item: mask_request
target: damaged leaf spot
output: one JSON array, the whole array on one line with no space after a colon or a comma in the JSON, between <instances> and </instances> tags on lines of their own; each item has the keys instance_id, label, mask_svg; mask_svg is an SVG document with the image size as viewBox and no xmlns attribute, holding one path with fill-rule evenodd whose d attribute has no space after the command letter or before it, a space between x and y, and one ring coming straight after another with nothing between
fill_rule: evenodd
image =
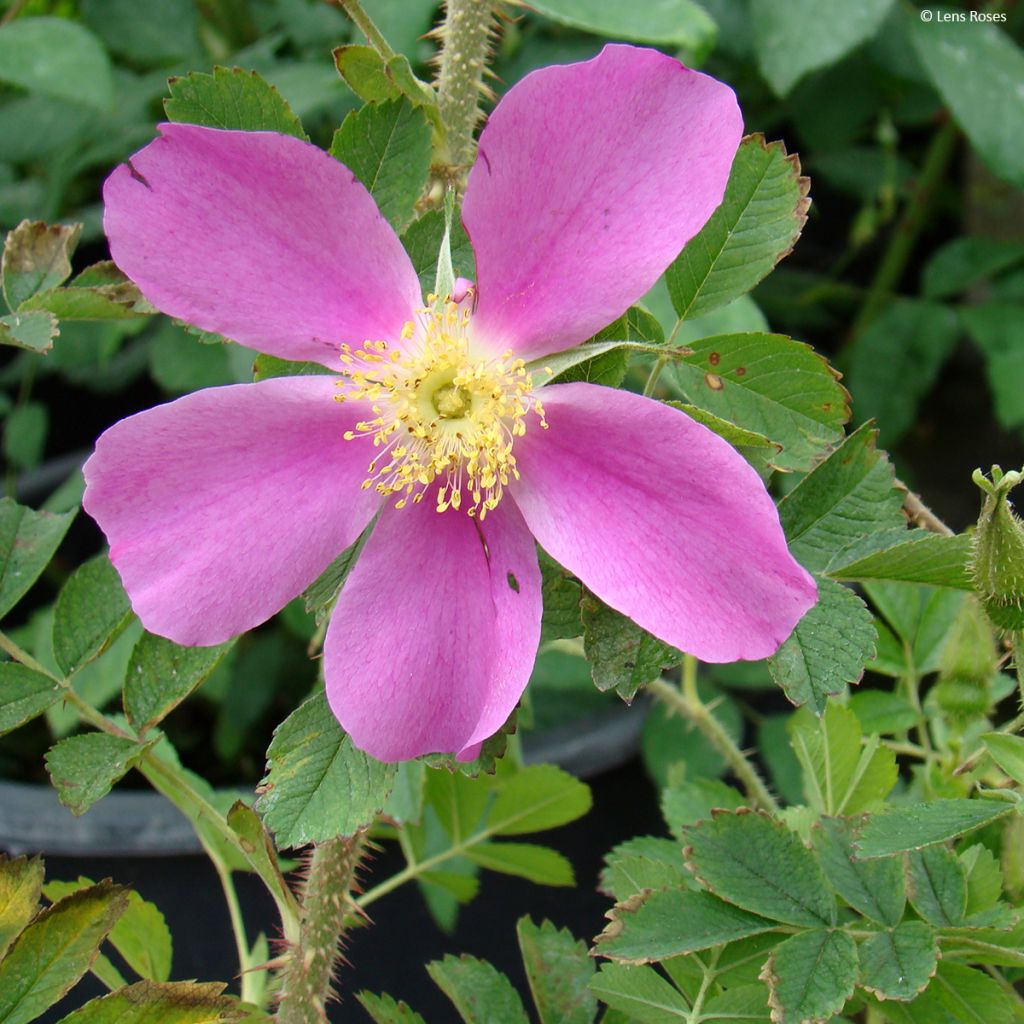
<instances>
[{"instance_id":1,"label":"damaged leaf spot","mask_svg":"<svg viewBox=\"0 0 1024 1024\"><path fill-rule=\"evenodd\" d=\"M724 385L721 377L712 373L705 373L705 382L709 388L715 391L721 391Z\"/></svg>"}]
</instances>

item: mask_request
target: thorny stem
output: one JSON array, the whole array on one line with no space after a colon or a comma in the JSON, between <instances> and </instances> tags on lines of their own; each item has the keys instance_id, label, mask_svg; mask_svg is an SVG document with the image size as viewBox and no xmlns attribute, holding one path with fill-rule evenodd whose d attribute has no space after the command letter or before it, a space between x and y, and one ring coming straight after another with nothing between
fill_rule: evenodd
<instances>
[{"instance_id":1,"label":"thorny stem","mask_svg":"<svg viewBox=\"0 0 1024 1024\"><path fill-rule=\"evenodd\" d=\"M351 838L339 837L314 846L309 862L308 873L301 892L302 919L297 942L293 944L280 976L280 1000L276 1017L278 1024L326 1024L325 1002L330 998L335 967L340 954L339 946L355 905L352 892L357 883L357 873L367 847L365 833Z\"/></svg>"},{"instance_id":2,"label":"thorny stem","mask_svg":"<svg viewBox=\"0 0 1024 1024\"><path fill-rule=\"evenodd\" d=\"M341 9L363 34L372 47L386 61L397 55L370 17L363 8L359 0L330 0Z\"/></svg>"},{"instance_id":3,"label":"thorny stem","mask_svg":"<svg viewBox=\"0 0 1024 1024\"><path fill-rule=\"evenodd\" d=\"M679 713L705 736L726 760L733 774L740 780L753 804L774 814L780 811L779 805L754 767L698 695L696 682L697 674L697 661L691 655L685 655L683 665L683 684L681 690L663 678L657 678L648 684L648 689L671 710Z\"/></svg>"},{"instance_id":4,"label":"thorny stem","mask_svg":"<svg viewBox=\"0 0 1024 1024\"><path fill-rule=\"evenodd\" d=\"M442 42L437 79L438 101L442 119L446 130L446 148L447 166L440 169L440 178L461 183L472 161L476 146L474 135L480 116L479 101L486 91L483 78L491 46L495 5L492 0L446 0L444 21L438 33Z\"/></svg>"}]
</instances>

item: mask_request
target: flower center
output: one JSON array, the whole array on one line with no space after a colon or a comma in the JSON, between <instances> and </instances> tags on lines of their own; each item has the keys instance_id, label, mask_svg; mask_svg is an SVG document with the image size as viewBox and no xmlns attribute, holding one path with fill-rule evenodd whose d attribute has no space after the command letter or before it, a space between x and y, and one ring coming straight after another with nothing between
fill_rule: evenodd
<instances>
[{"instance_id":1,"label":"flower center","mask_svg":"<svg viewBox=\"0 0 1024 1024\"><path fill-rule=\"evenodd\" d=\"M390 348L386 341L368 341L357 351L343 344L341 359L346 368L339 382L339 401L354 399L369 401L374 415L345 433L345 440L370 437L377 452L370 463L364 489L374 486L381 495L401 494L395 508L402 508L411 500L419 503L435 480L441 480L436 492L437 512L462 508L465 497L467 514L483 517L498 505L506 485L519 476L513 451L514 439L525 434L527 413L535 412L542 427L547 426L541 401L531 396L532 381L523 361L507 351L500 357L472 357L467 330L472 311L452 301L439 302L432 296L402 330L404 348Z\"/></svg>"}]
</instances>

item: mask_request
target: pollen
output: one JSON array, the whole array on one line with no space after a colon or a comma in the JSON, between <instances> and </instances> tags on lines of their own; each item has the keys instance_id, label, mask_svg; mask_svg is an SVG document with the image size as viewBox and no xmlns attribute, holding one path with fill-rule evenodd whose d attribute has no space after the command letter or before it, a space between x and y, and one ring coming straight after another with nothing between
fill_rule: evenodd
<instances>
[{"instance_id":1,"label":"pollen","mask_svg":"<svg viewBox=\"0 0 1024 1024\"><path fill-rule=\"evenodd\" d=\"M373 415L345 433L345 441L370 440L374 450L363 489L375 488L382 496L397 495L396 508L420 502L436 480L436 508L439 513L455 508L482 519L499 504L505 487L520 476L513 451L515 440L526 433L528 414L534 414L542 429L547 427L541 402L532 395L532 380L523 362L509 351L498 357L473 353L468 330L473 311L465 304L430 298L401 331L400 345L381 340L365 341L360 349L342 345L343 376L338 380L338 401L360 400L369 403Z\"/></svg>"}]
</instances>

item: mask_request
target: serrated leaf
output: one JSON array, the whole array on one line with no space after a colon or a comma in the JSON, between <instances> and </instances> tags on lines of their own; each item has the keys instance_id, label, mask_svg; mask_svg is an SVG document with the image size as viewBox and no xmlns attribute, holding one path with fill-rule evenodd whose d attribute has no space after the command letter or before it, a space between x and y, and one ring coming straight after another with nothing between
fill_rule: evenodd
<instances>
[{"instance_id":1,"label":"serrated leaf","mask_svg":"<svg viewBox=\"0 0 1024 1024\"><path fill-rule=\"evenodd\" d=\"M957 963L942 960L931 983L918 997L908 1004L887 1002L881 1005L885 1016L895 1024L1008 1024L1018 1019L1009 998L997 982L979 970Z\"/></svg>"},{"instance_id":2,"label":"serrated leaf","mask_svg":"<svg viewBox=\"0 0 1024 1024\"><path fill-rule=\"evenodd\" d=\"M592 805L591 791L586 784L554 765L532 765L526 767L501 784L487 818L488 829L492 834L504 836L543 831L569 823L586 814Z\"/></svg>"},{"instance_id":3,"label":"serrated leaf","mask_svg":"<svg viewBox=\"0 0 1024 1024\"><path fill-rule=\"evenodd\" d=\"M925 923L917 921L905 921L892 929L877 933L866 939L859 948L860 977L858 983L881 999L911 1000L927 986L937 967L938 959L938 947L934 930Z\"/></svg>"},{"instance_id":4,"label":"serrated leaf","mask_svg":"<svg viewBox=\"0 0 1024 1024\"><path fill-rule=\"evenodd\" d=\"M988 753L1004 772L1021 786L1024 787L1024 738L1004 733L990 732L981 737Z\"/></svg>"},{"instance_id":5,"label":"serrated leaf","mask_svg":"<svg viewBox=\"0 0 1024 1024\"><path fill-rule=\"evenodd\" d=\"M0 855L0 961L10 945L33 918L37 910L41 894L44 874L43 862L38 857L9 859L4 855Z\"/></svg>"},{"instance_id":6,"label":"serrated leaf","mask_svg":"<svg viewBox=\"0 0 1024 1024\"><path fill-rule=\"evenodd\" d=\"M288 894L289 890L280 868L276 849L264 823L252 808L239 799L231 807L226 816L227 824L238 837L246 857L279 902L283 902L282 895Z\"/></svg>"},{"instance_id":7,"label":"serrated leaf","mask_svg":"<svg viewBox=\"0 0 1024 1024\"><path fill-rule=\"evenodd\" d=\"M785 826L758 812L716 813L712 819L687 828L684 833L686 844L685 855L688 865L701 883L722 898L753 913L785 923L812 927L834 923L836 915L835 900L815 855Z\"/></svg>"},{"instance_id":8,"label":"serrated leaf","mask_svg":"<svg viewBox=\"0 0 1024 1024\"><path fill-rule=\"evenodd\" d=\"M665 377L674 380L683 399L725 420L741 424L783 447L771 462L782 470L810 470L824 451L842 441L842 427L849 417L848 396L838 381L838 374L809 346L777 334L746 333L714 336L696 341L689 346L692 351L666 368Z\"/></svg>"},{"instance_id":9,"label":"serrated leaf","mask_svg":"<svg viewBox=\"0 0 1024 1024\"><path fill-rule=\"evenodd\" d=\"M91 1001L62 1020L59 1024L240 1024L264 1019L254 1016L233 997L222 995L224 985L220 983L204 983L188 982L158 983L142 981Z\"/></svg>"},{"instance_id":10,"label":"serrated leaf","mask_svg":"<svg viewBox=\"0 0 1024 1024\"><path fill-rule=\"evenodd\" d=\"M933 24L912 18L909 33L913 49L945 102L981 157L998 176L1018 187L1024 187L1024 109L1020 103L1019 84L1024 78L1024 55L1011 38L994 23L971 24L969 33L954 19L941 19L950 9L940 7L934 9L936 16Z\"/></svg>"},{"instance_id":11,"label":"serrated leaf","mask_svg":"<svg viewBox=\"0 0 1024 1024\"><path fill-rule=\"evenodd\" d=\"M142 296L134 282L130 281L111 261L101 261L85 269L65 287L58 287L39 292L25 302L23 310L47 310L61 320L118 320L150 315L156 311Z\"/></svg>"},{"instance_id":12,"label":"serrated leaf","mask_svg":"<svg viewBox=\"0 0 1024 1024\"><path fill-rule=\"evenodd\" d=\"M650 634L624 615L610 608L589 592L584 592L580 605L582 620L585 656L590 664L595 685L602 691L614 689L623 700L632 701L638 689L660 676L663 671L681 663L682 653Z\"/></svg>"},{"instance_id":13,"label":"serrated leaf","mask_svg":"<svg viewBox=\"0 0 1024 1024\"><path fill-rule=\"evenodd\" d=\"M498 872L528 879L536 884L552 886L575 886L575 876L571 862L562 854L547 847L529 843L503 842L499 843L481 843L468 847L464 853L467 858L481 867Z\"/></svg>"},{"instance_id":14,"label":"serrated leaf","mask_svg":"<svg viewBox=\"0 0 1024 1024\"><path fill-rule=\"evenodd\" d=\"M275 131L305 140L307 137L301 123L279 91L256 73L238 68L215 67L212 74L192 72L182 77L172 77L168 82L170 97L164 100L164 110L169 120L217 128L253 131Z\"/></svg>"},{"instance_id":15,"label":"serrated leaf","mask_svg":"<svg viewBox=\"0 0 1024 1024\"><path fill-rule=\"evenodd\" d=\"M191 693L202 684L234 644L235 640L213 647L184 647L164 638L145 632L133 649L124 681L123 704L127 718L140 734L157 724Z\"/></svg>"},{"instance_id":16,"label":"serrated leaf","mask_svg":"<svg viewBox=\"0 0 1024 1024\"><path fill-rule=\"evenodd\" d=\"M862 0L854 5L842 0L787 0L782 5L770 0L752 0L750 12L755 47L761 72L778 96L783 96L807 73L834 63L874 34L882 24L894 0Z\"/></svg>"},{"instance_id":17,"label":"serrated leaf","mask_svg":"<svg viewBox=\"0 0 1024 1024\"><path fill-rule=\"evenodd\" d=\"M596 940L596 952L611 959L632 963L656 962L686 953L706 949L738 939L770 931L777 927L774 921L747 911L709 893L678 889L666 889L641 893L617 905L607 914L611 922Z\"/></svg>"},{"instance_id":18,"label":"serrated leaf","mask_svg":"<svg viewBox=\"0 0 1024 1024\"><path fill-rule=\"evenodd\" d=\"M840 1011L853 993L857 978L858 964L857 947L852 937L843 930L814 929L792 936L781 943L770 955L761 976L769 988L769 1000L774 1024L783 1024L825 1021Z\"/></svg>"},{"instance_id":19,"label":"serrated leaf","mask_svg":"<svg viewBox=\"0 0 1024 1024\"><path fill-rule=\"evenodd\" d=\"M14 730L42 713L61 698L64 689L48 677L13 662L0 662L0 735Z\"/></svg>"},{"instance_id":20,"label":"serrated leaf","mask_svg":"<svg viewBox=\"0 0 1024 1024\"><path fill-rule=\"evenodd\" d=\"M855 860L852 839L855 820L823 817L812 831L812 841L830 883L840 897L861 914L884 925L895 926L902 920L906 899L903 866L900 858L894 856L871 861Z\"/></svg>"},{"instance_id":21,"label":"serrated leaf","mask_svg":"<svg viewBox=\"0 0 1024 1024\"><path fill-rule=\"evenodd\" d=\"M545 919L538 927L527 915L517 921L516 932L529 986L537 1012L540 1024L592 1024L597 1013L597 1002L587 986L595 971L595 964L589 956L586 943L576 940L566 929L559 929Z\"/></svg>"},{"instance_id":22,"label":"serrated leaf","mask_svg":"<svg viewBox=\"0 0 1024 1024\"><path fill-rule=\"evenodd\" d=\"M50 225L41 221L22 220L5 238L2 260L3 293L9 308L15 312L27 300L37 293L58 286L70 276L72 269L70 259L80 236L82 225Z\"/></svg>"},{"instance_id":23,"label":"serrated leaf","mask_svg":"<svg viewBox=\"0 0 1024 1024\"><path fill-rule=\"evenodd\" d=\"M955 926L962 923L966 909L967 899L967 880L964 866L956 855L944 845L937 845L907 854L907 886L910 902L920 917L931 924L941 927Z\"/></svg>"},{"instance_id":24,"label":"serrated leaf","mask_svg":"<svg viewBox=\"0 0 1024 1024\"><path fill-rule=\"evenodd\" d=\"M651 836L637 836L615 846L605 857L605 866L600 875L599 889L620 903L645 889L685 888L694 884L684 865L680 844L672 840Z\"/></svg>"},{"instance_id":25,"label":"serrated leaf","mask_svg":"<svg viewBox=\"0 0 1024 1024\"><path fill-rule=\"evenodd\" d=\"M892 807L868 817L854 844L856 856L861 859L870 859L920 849L958 837L999 819L1012 811L1014 806L1003 801L940 798L926 804Z\"/></svg>"},{"instance_id":26,"label":"serrated leaf","mask_svg":"<svg viewBox=\"0 0 1024 1024\"><path fill-rule=\"evenodd\" d=\"M767 1024L770 1019L770 1012L767 989L761 984L749 984L730 988L716 996L709 998L702 1007L701 1018L702 1024L713 1024L713 1022L743 1022L743 1024Z\"/></svg>"},{"instance_id":27,"label":"serrated leaf","mask_svg":"<svg viewBox=\"0 0 1024 1024\"><path fill-rule=\"evenodd\" d=\"M612 963L601 964L600 970L589 983L591 991L611 1007L622 1012L629 1023L638 1022L642 1024L684 1024L691 1020L690 1007L684 996L651 967Z\"/></svg>"},{"instance_id":28,"label":"serrated leaf","mask_svg":"<svg viewBox=\"0 0 1024 1024\"><path fill-rule=\"evenodd\" d=\"M699 233L685 247L665 273L672 304L681 321L701 316L750 291L794 246L805 223L809 206L809 178L802 177L798 155L787 155L783 142L766 143L763 135L757 134L744 138L735 156L723 201Z\"/></svg>"},{"instance_id":29,"label":"serrated leaf","mask_svg":"<svg viewBox=\"0 0 1024 1024\"><path fill-rule=\"evenodd\" d=\"M374 198L381 213L398 233L412 220L415 204L423 189L429 173L432 152L431 129L424 113L405 99L369 104L359 110L350 112L336 132L329 152L352 171Z\"/></svg>"},{"instance_id":30,"label":"serrated leaf","mask_svg":"<svg viewBox=\"0 0 1024 1024\"><path fill-rule=\"evenodd\" d=\"M19 936L0 963L0 1024L28 1024L65 994L90 967L97 955L99 947L127 905L127 892L108 881L75 893L42 911Z\"/></svg>"},{"instance_id":31,"label":"serrated leaf","mask_svg":"<svg viewBox=\"0 0 1024 1024\"><path fill-rule=\"evenodd\" d=\"M107 793L145 751L146 747L132 740L104 733L93 732L73 736L62 740L49 750L45 759L48 773L62 803L76 815L84 814L90 806Z\"/></svg>"},{"instance_id":32,"label":"serrated leaf","mask_svg":"<svg viewBox=\"0 0 1024 1024\"><path fill-rule=\"evenodd\" d=\"M52 313L40 310L14 313L0 317L0 344L22 348L35 353L45 353L51 349L53 340L59 333L57 320Z\"/></svg>"},{"instance_id":33,"label":"serrated leaf","mask_svg":"<svg viewBox=\"0 0 1024 1024\"><path fill-rule=\"evenodd\" d=\"M763 435L746 429L696 406L685 402L668 401L665 404L678 409L716 433L736 448L761 448L781 450L781 446L776 444Z\"/></svg>"},{"instance_id":34,"label":"serrated leaf","mask_svg":"<svg viewBox=\"0 0 1024 1024\"><path fill-rule=\"evenodd\" d=\"M17 603L43 571L62 540L75 516L77 510L61 514L54 514L44 511L38 512L16 503L10 498L0 498L0 618L4 617Z\"/></svg>"},{"instance_id":35,"label":"serrated leaf","mask_svg":"<svg viewBox=\"0 0 1024 1024\"><path fill-rule=\"evenodd\" d=\"M798 623L791 635L767 662L771 676L794 705L809 704L819 714L824 711L828 697L842 692L847 684L859 682L867 662L875 655L876 632L872 615L860 597L848 588L827 578L816 579L818 590L818 602Z\"/></svg>"},{"instance_id":36,"label":"serrated leaf","mask_svg":"<svg viewBox=\"0 0 1024 1024\"><path fill-rule=\"evenodd\" d=\"M172 941L164 916L154 904L145 900L133 890L127 894L126 908L109 934L108 939L132 969L142 978L155 982L166 982L169 978L171 969ZM49 881L44 887L43 892L49 900L55 902L73 893L95 885L91 879L81 876L75 881Z\"/></svg>"},{"instance_id":37,"label":"serrated leaf","mask_svg":"<svg viewBox=\"0 0 1024 1024\"><path fill-rule=\"evenodd\" d=\"M433 980L454 1005L465 1024L529 1024L519 995L505 976L486 961L464 955L460 957L448 956L427 965L427 970Z\"/></svg>"},{"instance_id":38,"label":"serrated leaf","mask_svg":"<svg viewBox=\"0 0 1024 1024\"><path fill-rule=\"evenodd\" d=\"M332 714L323 693L319 692L298 707L276 730L268 751L268 768L260 786L257 807L276 837L279 848L293 847L353 833L370 822L386 801L394 779L395 766L376 761L354 747Z\"/></svg>"},{"instance_id":39,"label":"serrated leaf","mask_svg":"<svg viewBox=\"0 0 1024 1024\"><path fill-rule=\"evenodd\" d=\"M433 769L426 772L425 793L426 800L435 813L441 825L453 841L457 843L478 831L483 813L493 793L494 780L486 775L470 777L443 769Z\"/></svg>"},{"instance_id":40,"label":"serrated leaf","mask_svg":"<svg viewBox=\"0 0 1024 1024\"><path fill-rule=\"evenodd\" d=\"M715 779L689 779L673 777L670 773L669 784L662 790L661 807L666 823L674 834L682 838L685 828L702 819L711 818L713 809L736 810L746 804L746 799L738 790Z\"/></svg>"},{"instance_id":41,"label":"serrated leaf","mask_svg":"<svg viewBox=\"0 0 1024 1024\"><path fill-rule=\"evenodd\" d=\"M580 605L582 596L582 589L578 580L572 577L541 550L539 560L542 577L542 595L543 607L541 629L541 644L553 640L580 636L583 630Z\"/></svg>"},{"instance_id":42,"label":"serrated leaf","mask_svg":"<svg viewBox=\"0 0 1024 1024\"><path fill-rule=\"evenodd\" d=\"M952 536L925 535L904 541L846 564L837 563L828 572L835 579L853 581L887 581L924 584L970 591L974 589L969 566L971 554L972 538L968 533Z\"/></svg>"},{"instance_id":43,"label":"serrated leaf","mask_svg":"<svg viewBox=\"0 0 1024 1024\"><path fill-rule=\"evenodd\" d=\"M111 110L114 98L114 86L109 58L98 38L81 24L64 17L22 17L0 27L0 80L41 95L50 96L103 111Z\"/></svg>"},{"instance_id":44,"label":"serrated leaf","mask_svg":"<svg viewBox=\"0 0 1024 1024\"><path fill-rule=\"evenodd\" d=\"M356 998L370 1016L375 1024L426 1024L423 1018L403 1002L397 1002L387 994L376 995L366 991L356 993Z\"/></svg>"},{"instance_id":45,"label":"serrated leaf","mask_svg":"<svg viewBox=\"0 0 1024 1024\"><path fill-rule=\"evenodd\" d=\"M55 606L53 636L54 655L59 666L67 675L71 675L98 655L127 623L131 614L131 608L117 572L106 555L100 555L81 565L64 584Z\"/></svg>"},{"instance_id":46,"label":"serrated leaf","mask_svg":"<svg viewBox=\"0 0 1024 1024\"><path fill-rule=\"evenodd\" d=\"M895 486L893 472L884 454L876 448L877 431L866 424L849 436L829 457L802 480L779 504L779 515L792 553L807 569L825 573L833 564L842 564L848 551L855 549L860 553L866 540L877 537L891 528L901 529L906 524L900 512L903 495Z\"/></svg>"}]
</instances>

